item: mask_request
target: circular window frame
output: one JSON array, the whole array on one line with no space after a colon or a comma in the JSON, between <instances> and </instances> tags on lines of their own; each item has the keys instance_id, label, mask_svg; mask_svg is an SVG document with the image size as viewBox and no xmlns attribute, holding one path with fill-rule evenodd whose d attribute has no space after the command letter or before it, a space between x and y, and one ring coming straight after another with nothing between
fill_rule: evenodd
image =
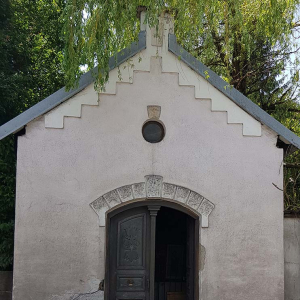
<instances>
[{"instance_id":1,"label":"circular window frame","mask_svg":"<svg viewBox=\"0 0 300 300\"><path fill-rule=\"evenodd\" d=\"M141 132L144 139L147 143L154 144L160 143L165 137L166 135L166 129L164 123L157 119L149 119L147 120L143 123ZM145 126L149 123L155 123L160 124L158 125L162 128L163 132L161 139L157 141L153 142L150 141L146 139L144 134L144 130Z\"/></svg>"}]
</instances>

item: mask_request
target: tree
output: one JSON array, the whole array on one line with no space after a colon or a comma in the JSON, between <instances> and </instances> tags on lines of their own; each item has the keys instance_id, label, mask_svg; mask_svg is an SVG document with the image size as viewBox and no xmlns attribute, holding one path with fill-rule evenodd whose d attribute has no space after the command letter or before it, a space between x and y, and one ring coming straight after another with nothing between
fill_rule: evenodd
<instances>
[{"instance_id":1,"label":"tree","mask_svg":"<svg viewBox=\"0 0 300 300\"><path fill-rule=\"evenodd\" d=\"M212 67L231 84L242 92L246 92L246 79L261 71L252 68L257 49L262 54L268 50L269 58L276 58L282 61L281 56L285 57L292 47L292 31L300 25L294 21L294 16L299 0L288 1L284 0L275 1L271 0L223 0L183 1L169 0L161 1L145 0L121 1L81 0L75 2L69 0L66 5L65 16L65 38L66 42L65 55L65 62L67 81L70 87L80 75L79 64L88 65L90 69L99 64L105 71L104 76L99 69L98 78L99 83L105 81L108 70L107 66L108 58L114 53L128 45L138 37L139 25L136 16L137 9L142 5L147 7L146 20L152 25L157 25L157 16L166 10L175 18L175 32L179 42L190 52L201 59L205 64ZM260 57L261 65L266 61L266 57Z\"/></svg>"},{"instance_id":2,"label":"tree","mask_svg":"<svg viewBox=\"0 0 300 300\"><path fill-rule=\"evenodd\" d=\"M136 39L139 29L139 22L136 16L137 10L142 7L146 8L146 21L152 26L157 26L158 16L165 10L175 18L175 32L178 41L184 48L217 73L225 80L298 135L300 134L299 116L300 112L299 95L299 59L291 60L291 54L299 54L299 36L300 21L296 19L296 15L300 0L201 0L180 1L176 0L127 0L123 1L83 0L72 1L67 0L65 14L65 70L68 87L74 86L81 74L80 65L88 65L89 70L98 65L97 83L101 86L108 78L108 58L119 50L127 46ZM300 210L300 163L298 170L285 168L285 209ZM298 151L288 158L288 164L294 164L300 162L300 155Z\"/></svg>"},{"instance_id":3,"label":"tree","mask_svg":"<svg viewBox=\"0 0 300 300\"><path fill-rule=\"evenodd\" d=\"M55 0L50 2L45 0L1 0L0 5L0 73L0 123L4 123L52 93L64 85L64 71L68 88L74 86L82 73L80 66L85 65L90 69L96 65L100 65L97 81L101 86L107 79L108 71L108 58L137 39L139 28L139 21L136 16L138 8L147 7L146 19L152 27L157 25L157 17L166 10L175 18L175 32L181 45L224 78L227 82L239 90L296 133L300 133L299 119L298 86L299 77L297 61L291 74L283 75L295 48L293 44L293 36L300 26L300 22L295 19L295 12L300 0L192 0L188 1L174 0L114 0L110 1L96 0ZM11 136L0 142L0 269L9 269L12 265L15 182L15 138ZM287 209L300 207L299 186L299 168L286 168L286 179L285 192ZM300 157L300 153L295 153L287 163L297 167ZM64 41L60 38L64 25Z\"/></svg>"},{"instance_id":4,"label":"tree","mask_svg":"<svg viewBox=\"0 0 300 300\"><path fill-rule=\"evenodd\" d=\"M63 86L64 76L62 70L62 51L63 47L61 14L64 6L64 1L51 2L44 0L37 0L33 1L27 0L2 0L0 4L0 53L1 57L0 64L0 126ZM0 270L11 269L13 258L14 209L16 160L16 138L12 135L0 141L0 257Z\"/></svg>"}]
</instances>

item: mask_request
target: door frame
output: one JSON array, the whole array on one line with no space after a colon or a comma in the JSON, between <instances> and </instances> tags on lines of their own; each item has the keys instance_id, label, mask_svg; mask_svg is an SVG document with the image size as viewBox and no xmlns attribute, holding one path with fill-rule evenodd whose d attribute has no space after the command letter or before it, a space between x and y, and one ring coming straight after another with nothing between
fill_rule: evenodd
<instances>
[{"instance_id":1,"label":"door frame","mask_svg":"<svg viewBox=\"0 0 300 300\"><path fill-rule=\"evenodd\" d=\"M111 218L116 215L124 211L134 208L142 206L157 205L166 207L174 209L182 212L192 217L195 221L194 251L195 255L194 260L194 300L199 300L199 260L200 250L199 243L200 225L201 223L200 216L191 210L184 206L179 204L172 201L168 201L160 199L155 199L151 200L143 200L137 201L130 203L125 203L108 212L106 216L106 228L105 232L106 236L105 241L105 270L104 293L104 300L109 300L109 284L110 272L109 268L110 250L109 248L110 244L110 237L109 235L111 223ZM149 300L154 300L153 298Z\"/></svg>"}]
</instances>

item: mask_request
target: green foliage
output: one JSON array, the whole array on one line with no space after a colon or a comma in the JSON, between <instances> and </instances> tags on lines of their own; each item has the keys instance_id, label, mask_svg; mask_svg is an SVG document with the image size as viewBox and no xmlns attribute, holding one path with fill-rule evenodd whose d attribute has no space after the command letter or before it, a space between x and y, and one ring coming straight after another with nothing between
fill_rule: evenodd
<instances>
[{"instance_id":1,"label":"green foliage","mask_svg":"<svg viewBox=\"0 0 300 300\"><path fill-rule=\"evenodd\" d=\"M8 138L1 142L0 147L1 158L0 161L0 180L1 184L0 193L0 259L0 269L5 269L12 265L12 261L14 229L14 210L15 188L15 165L14 144L14 140L13 136L8 137Z\"/></svg>"},{"instance_id":2,"label":"green foliage","mask_svg":"<svg viewBox=\"0 0 300 300\"><path fill-rule=\"evenodd\" d=\"M289 156L285 162L284 171L284 198L285 200L284 205L285 211L296 213L300 213L300 156L300 151L296 151L296 152Z\"/></svg>"},{"instance_id":3,"label":"green foliage","mask_svg":"<svg viewBox=\"0 0 300 300\"><path fill-rule=\"evenodd\" d=\"M143 7L147 7L146 20L151 26L157 26L158 15L167 10L175 18L175 33L182 46L219 74L232 86L238 89L293 131L300 135L299 116L300 108L297 100L299 96L299 74L297 60L290 74L286 74L286 65L291 64L290 55L293 49L293 36L299 25L295 20L295 12L300 0L192 0L188 1L176 0L115 0L111 1L95 0L0 0L0 125L4 123L52 93L64 85L64 75L69 88L76 84L81 74L80 66L87 65L90 70L96 65L100 66L96 81L101 86L108 78L108 58L137 39L140 24L136 12ZM15 138L12 136L0 141L0 269L10 269L12 265L14 214L15 175ZM299 180L300 176L298 169L285 167L285 208L295 210L300 206ZM300 153L295 153L288 158L287 164L297 165L300 160ZM64 40L61 39L63 23ZM64 47L64 61L62 66L63 48Z\"/></svg>"},{"instance_id":4,"label":"green foliage","mask_svg":"<svg viewBox=\"0 0 300 300\"><path fill-rule=\"evenodd\" d=\"M187 1L177 0L116 0L112 1L94 0L67 0L65 12L65 27L64 31L66 44L64 65L68 88L72 87L81 75L80 66L86 64L90 70L98 64L97 84L101 86L108 79L108 58L115 53L137 39L137 34L139 30L139 21L135 13L142 7L146 7L146 21L153 26L157 26L158 18L165 10L175 18L175 32L178 42L188 51L226 80L229 86L237 89L294 132L300 134L299 116L300 112L299 95L299 59L292 62L291 54L299 54L295 50L299 33L300 22L296 20L300 0L191 0ZM291 182L300 182L298 173L285 167L285 195L285 209L295 209L300 206L300 193L298 184L291 188ZM298 163L300 156L296 153L288 158L289 163Z\"/></svg>"},{"instance_id":5,"label":"green foliage","mask_svg":"<svg viewBox=\"0 0 300 300\"><path fill-rule=\"evenodd\" d=\"M63 40L62 35L62 20L61 15L64 5L64 1L28 0L1 0L0 5L0 53L1 57L0 64L0 126L39 101L51 94L63 86L62 59ZM16 149L16 137L10 136L0 142L0 270L12 269L13 251L14 213L15 185L16 159L15 153Z\"/></svg>"},{"instance_id":6,"label":"green foliage","mask_svg":"<svg viewBox=\"0 0 300 300\"><path fill-rule=\"evenodd\" d=\"M247 61L259 46L270 45L274 48L285 49L291 47L291 31L295 25L293 21L296 8L300 0L281 0L277 1L269 0L192 0L188 1L170 0L125 0L121 1L85 0L67 0L65 12L65 38L66 42L65 55L65 69L68 86L74 85L80 76L80 65L87 65L91 69L97 65L101 67L97 76L98 83L102 84L107 80L108 70L108 58L119 50L130 44L137 36L139 29L139 22L136 16L138 8L142 6L147 7L146 20L152 25L157 25L157 16L166 10L175 18L175 32L179 41L186 49L209 65L213 62L219 74L227 78L229 83L235 86L234 82L244 74L239 73L243 61ZM263 45L257 45L258 40Z\"/></svg>"}]
</instances>

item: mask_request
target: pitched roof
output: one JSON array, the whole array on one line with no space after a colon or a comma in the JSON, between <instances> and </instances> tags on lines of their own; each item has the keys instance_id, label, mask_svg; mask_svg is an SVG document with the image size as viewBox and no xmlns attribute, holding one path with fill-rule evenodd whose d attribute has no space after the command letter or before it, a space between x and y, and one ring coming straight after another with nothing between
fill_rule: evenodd
<instances>
[{"instance_id":1,"label":"pitched roof","mask_svg":"<svg viewBox=\"0 0 300 300\"><path fill-rule=\"evenodd\" d=\"M209 82L217 89L225 95L240 107L252 116L257 120L263 124L267 126L278 134L279 139L286 144L290 144L296 148L300 149L300 138L294 133L287 128L282 124L267 113L257 105L244 95L234 88L223 88L229 84L214 72L207 67L185 50L177 43L175 35L169 33L169 50L178 57L192 69L204 78Z\"/></svg>"},{"instance_id":2,"label":"pitched roof","mask_svg":"<svg viewBox=\"0 0 300 300\"><path fill-rule=\"evenodd\" d=\"M19 131L27 124L38 117L46 113L78 93L89 85L94 82L93 74L97 74L98 70L97 67L92 70L82 75L79 81L78 87L70 90L71 91L66 91L65 87L62 88L49 96L22 113L0 127L0 140L11 134ZM109 63L109 69L111 70L117 67L139 52L146 48L146 31L139 32L139 37L138 42L133 43L127 48L120 51L117 55L110 58Z\"/></svg>"},{"instance_id":3,"label":"pitched roof","mask_svg":"<svg viewBox=\"0 0 300 300\"><path fill-rule=\"evenodd\" d=\"M229 84L186 51L177 43L175 35L169 34L168 50L179 58L193 70L208 81L212 85L254 118L277 133L280 140L287 145L292 145L293 150L300 149L300 138L272 117L240 92L234 88L225 88ZM80 79L78 87L67 92L64 87L16 117L0 127L0 140L11 134L19 131L27 124L36 118L44 114L73 96L95 81L92 75L97 71L97 67L95 69L84 74ZM109 61L109 66L110 70L115 68L139 52L146 48L146 31L141 31L139 35L139 39L137 43L132 43L131 46L121 51L115 56L111 57Z\"/></svg>"}]
</instances>

